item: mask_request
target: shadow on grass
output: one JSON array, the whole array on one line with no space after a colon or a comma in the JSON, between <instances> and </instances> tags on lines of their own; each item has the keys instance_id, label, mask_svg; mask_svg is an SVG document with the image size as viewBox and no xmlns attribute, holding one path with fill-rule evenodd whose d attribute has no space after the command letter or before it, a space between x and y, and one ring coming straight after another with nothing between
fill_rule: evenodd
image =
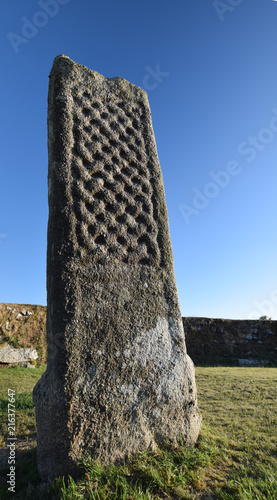
<instances>
[{"instance_id":1,"label":"shadow on grass","mask_svg":"<svg viewBox=\"0 0 277 500\"><path fill-rule=\"evenodd\" d=\"M32 494L35 488L39 485L39 481L37 467L36 448L26 450L20 450L16 452L15 473L15 493L9 491L10 485L6 482L10 479L7 475L10 471L10 466L8 463L8 457L7 455L6 465L0 471L0 499L4 500L12 498L17 499L37 498Z\"/></svg>"},{"instance_id":2,"label":"shadow on grass","mask_svg":"<svg viewBox=\"0 0 277 500\"><path fill-rule=\"evenodd\" d=\"M102 499L151 499L155 498L164 499L196 498L188 493L192 491L193 479L200 469L208 465L214 452L209 445L201 440L195 448L176 447L175 449L170 446L161 449L156 453L142 453L121 466L105 466L98 462L83 460L78 477L68 479L60 478L50 485L41 482L38 476L36 448L18 451L16 457L15 493L8 492L7 476L9 465L0 470L0 499L4 500L12 498L19 500L70 499L77 498ZM206 498L199 495L196 499Z\"/></svg>"}]
</instances>

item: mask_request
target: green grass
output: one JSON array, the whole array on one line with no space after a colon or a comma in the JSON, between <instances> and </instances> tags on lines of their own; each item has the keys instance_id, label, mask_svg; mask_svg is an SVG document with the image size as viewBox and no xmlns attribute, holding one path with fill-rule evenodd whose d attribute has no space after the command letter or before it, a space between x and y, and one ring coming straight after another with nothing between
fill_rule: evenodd
<instances>
[{"instance_id":1,"label":"green grass","mask_svg":"<svg viewBox=\"0 0 277 500\"><path fill-rule=\"evenodd\" d=\"M5 439L7 435L7 409L9 400L8 399L8 389L15 390L16 428L16 432L17 438L26 438L36 431L35 422L35 413L32 398L32 390L35 384L45 370L45 364L42 367L33 369L18 368L2 369L0 371L0 377L1 381L0 388L0 422L1 426L0 443L0 448L5 446Z\"/></svg>"},{"instance_id":2,"label":"green grass","mask_svg":"<svg viewBox=\"0 0 277 500\"><path fill-rule=\"evenodd\" d=\"M22 462L17 462L16 475L17 493L12 497L20 499L93 499L97 500L120 499L132 500L141 499L194 499L209 500L214 499L231 500L277 500L277 368L196 368L199 403L204 422L198 444L193 448L186 448L181 445L171 448L165 448L156 453L143 453L135 457L128 463L120 467L104 467L98 462L83 462L83 473L79 480L74 481L71 477L67 483L63 478L56 481L49 489L39 487L36 465L36 450L25 451ZM7 388L15 389L17 394L16 413L21 415L21 436L28 435L28 429L36 427L30 394L33 386L44 370L9 369L1 370L0 413L5 421L7 410ZM0 491L0 499L11 498L6 494L7 488L4 483Z\"/></svg>"},{"instance_id":3,"label":"green grass","mask_svg":"<svg viewBox=\"0 0 277 500\"><path fill-rule=\"evenodd\" d=\"M198 368L196 372L200 404L205 423L204 427L219 450L217 472L218 477L214 482L212 490L216 494L215 498L230 499L251 499L260 500L267 499L272 500L277 498L277 386L277 368Z\"/></svg>"}]
</instances>

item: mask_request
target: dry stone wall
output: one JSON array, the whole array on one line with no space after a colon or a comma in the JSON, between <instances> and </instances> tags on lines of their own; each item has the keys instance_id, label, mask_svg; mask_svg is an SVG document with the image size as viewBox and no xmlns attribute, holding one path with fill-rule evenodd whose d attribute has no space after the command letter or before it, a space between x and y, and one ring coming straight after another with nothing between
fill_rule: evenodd
<instances>
[{"instance_id":1,"label":"dry stone wall","mask_svg":"<svg viewBox=\"0 0 277 500\"><path fill-rule=\"evenodd\" d=\"M232 320L192 317L187 317L183 319L187 350L196 365L246 365L277 365L277 321L245 320Z\"/></svg>"}]
</instances>

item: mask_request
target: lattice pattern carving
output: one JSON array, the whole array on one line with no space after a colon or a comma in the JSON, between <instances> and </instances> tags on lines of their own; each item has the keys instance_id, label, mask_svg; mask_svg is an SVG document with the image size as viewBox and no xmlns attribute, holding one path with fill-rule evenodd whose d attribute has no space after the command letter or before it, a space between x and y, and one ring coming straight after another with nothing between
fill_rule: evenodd
<instances>
[{"instance_id":1,"label":"lattice pattern carving","mask_svg":"<svg viewBox=\"0 0 277 500\"><path fill-rule=\"evenodd\" d=\"M143 133L145 116L144 108L137 103L132 106L127 102L105 102L94 100L87 90L82 96L74 97L73 114L73 131L74 145L72 151L72 177L71 186L76 236L80 255L93 254L95 262L101 262L108 254L125 263L137 263L151 265L159 264L160 254L157 238L158 229L153 214L151 175L151 165L145 149Z\"/></svg>"}]
</instances>

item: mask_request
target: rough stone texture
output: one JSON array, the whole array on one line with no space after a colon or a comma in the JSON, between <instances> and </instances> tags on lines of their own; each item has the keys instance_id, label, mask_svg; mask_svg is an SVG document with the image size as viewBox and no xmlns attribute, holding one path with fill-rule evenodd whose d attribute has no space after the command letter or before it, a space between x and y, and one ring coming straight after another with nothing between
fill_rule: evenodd
<instances>
[{"instance_id":1,"label":"rough stone texture","mask_svg":"<svg viewBox=\"0 0 277 500\"><path fill-rule=\"evenodd\" d=\"M183 318L184 330L187 350L196 365L241 365L241 360L247 360L264 365L277 365L277 321L251 320L233 320L191 317Z\"/></svg>"},{"instance_id":2,"label":"rough stone texture","mask_svg":"<svg viewBox=\"0 0 277 500\"><path fill-rule=\"evenodd\" d=\"M0 349L0 363L6 364L10 364L19 363L37 360L38 359L38 355L36 349L32 348L14 348L8 345L1 348Z\"/></svg>"},{"instance_id":3,"label":"rough stone texture","mask_svg":"<svg viewBox=\"0 0 277 500\"><path fill-rule=\"evenodd\" d=\"M48 112L49 170L48 270L47 275L48 304L47 315L48 361L47 370L33 390L37 422L38 466L41 477L49 479L62 474L75 474L80 457L88 455L106 462L118 463L134 453L181 440L188 445L195 444L202 420L197 406L194 367L186 352L182 320L179 307L162 176L158 160L147 95L143 90L120 78L108 79L97 73L75 63L65 56L57 56L50 75Z\"/></svg>"}]
</instances>

